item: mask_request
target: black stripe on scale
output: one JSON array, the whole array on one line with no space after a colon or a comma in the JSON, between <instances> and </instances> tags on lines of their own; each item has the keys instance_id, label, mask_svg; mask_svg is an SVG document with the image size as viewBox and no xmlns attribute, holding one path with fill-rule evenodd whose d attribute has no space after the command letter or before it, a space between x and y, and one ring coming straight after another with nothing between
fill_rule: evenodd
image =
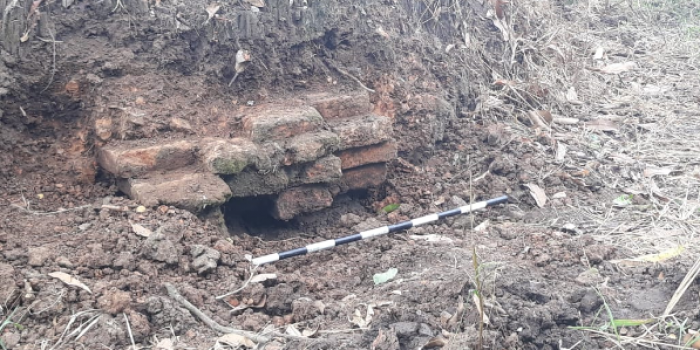
<instances>
[{"instance_id":1,"label":"black stripe on scale","mask_svg":"<svg viewBox=\"0 0 700 350\"><path fill-rule=\"evenodd\" d=\"M308 251L306 247L301 247L303 248L298 248L291 250L279 253L279 260L301 255L304 255L308 253Z\"/></svg>"},{"instance_id":2,"label":"black stripe on scale","mask_svg":"<svg viewBox=\"0 0 700 350\"><path fill-rule=\"evenodd\" d=\"M336 246L345 244L357 241L362 240L362 237L360 233L348 236L336 239L335 238L335 242Z\"/></svg>"},{"instance_id":3,"label":"black stripe on scale","mask_svg":"<svg viewBox=\"0 0 700 350\"><path fill-rule=\"evenodd\" d=\"M389 226L388 229L389 233L397 232L406 229L413 227L413 225L412 221L405 221L403 222Z\"/></svg>"},{"instance_id":4,"label":"black stripe on scale","mask_svg":"<svg viewBox=\"0 0 700 350\"><path fill-rule=\"evenodd\" d=\"M438 213L438 217L439 219L443 219L449 217L458 215L462 213L460 208L456 208L458 209L454 209L440 213Z\"/></svg>"},{"instance_id":5,"label":"black stripe on scale","mask_svg":"<svg viewBox=\"0 0 700 350\"><path fill-rule=\"evenodd\" d=\"M488 200L487 201L486 206L491 206L507 202L508 198L508 196L504 195L503 196Z\"/></svg>"}]
</instances>

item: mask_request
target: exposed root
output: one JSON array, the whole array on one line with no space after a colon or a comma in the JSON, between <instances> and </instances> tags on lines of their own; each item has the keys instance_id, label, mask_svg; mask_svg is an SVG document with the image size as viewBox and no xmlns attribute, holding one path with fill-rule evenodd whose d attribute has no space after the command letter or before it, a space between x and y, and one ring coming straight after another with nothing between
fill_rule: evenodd
<instances>
[{"instance_id":1,"label":"exposed root","mask_svg":"<svg viewBox=\"0 0 700 350\"><path fill-rule=\"evenodd\" d=\"M237 334L248 338L258 343L264 343L268 342L272 339L266 336L247 331L222 326L205 314L183 297L173 285L169 283L165 283L164 285L170 297L181 304L193 314L213 330L223 334ZM289 337L290 336L279 334L279 336Z\"/></svg>"}]
</instances>

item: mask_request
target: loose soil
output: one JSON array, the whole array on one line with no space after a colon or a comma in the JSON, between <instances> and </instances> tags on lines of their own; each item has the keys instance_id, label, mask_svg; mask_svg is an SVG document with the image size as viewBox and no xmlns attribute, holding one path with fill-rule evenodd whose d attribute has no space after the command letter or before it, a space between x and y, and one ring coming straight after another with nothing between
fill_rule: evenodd
<instances>
[{"instance_id":1,"label":"loose soil","mask_svg":"<svg viewBox=\"0 0 700 350\"><path fill-rule=\"evenodd\" d=\"M533 48L513 50L481 2L462 4L460 25L454 27L456 12L425 18L436 10L420 2L389 5L367 0L328 22L317 36L273 30L265 36L229 38L231 28L175 30L131 1L121 1L128 11L112 12L80 1L67 10L53 2L42 7L48 27L40 27L17 53L7 44L0 65L3 104L0 111L0 321L16 309L12 325L1 330L0 339L11 349L124 349L132 346L156 349L211 349L220 335L169 297L163 284L172 283L188 301L221 325L257 333L310 331L309 337L277 337L260 349L475 349L592 349L656 347L633 339L680 345L683 331L700 329L699 287L694 283L675 307L673 317L657 321L694 260L697 201L696 161L688 155L697 150L697 74L690 44L671 47L659 26L671 32L669 41L698 43L682 36L688 27L668 8L587 8L581 4L551 2L510 7L508 26ZM96 167L94 148L110 140L184 136L231 136L245 111L266 100L282 101L304 91L357 91L358 83L332 66L342 67L375 91L371 95L375 112L392 117L399 148L383 187L338 196L331 208L283 222L264 214L268 198L247 199L198 216L176 207L149 207L144 210L117 190L113 179ZM254 274L276 274L276 278L245 284L251 276L250 258L309 244L503 195L510 196L507 204L401 233L262 266ZM589 69L597 46L605 47L605 63L636 61L640 71L608 75ZM675 247L680 242L687 251L662 262L620 264L615 261ZM207 4L192 0L174 4L184 23L204 23ZM236 44L249 47L256 60L230 87ZM528 110L550 110L557 117L579 118L578 124L556 123L543 127L527 117ZM124 127L103 136L96 121L107 115L119 115ZM48 274L59 271L76 276L90 291L66 285ZM191 135L168 124L173 117L187 121L207 135ZM526 184L538 184L550 199L540 208ZM481 295L489 322L481 333L475 295ZM643 171L651 166L674 168L654 182ZM610 326L611 319L653 319L645 325ZM222 8L221 19L249 10L248 3ZM396 278L376 285L373 275L397 268ZM687 142L660 144L666 133L684 136ZM626 192L635 194L622 208L612 206ZM380 25L351 26L368 18L386 20ZM135 223L152 232L146 237L136 234ZM215 298L244 286L241 291L221 300ZM532 38L556 38L545 46ZM389 214L382 209L391 204L401 205ZM533 19L534 13L547 14L541 23ZM118 9L118 3L104 2L106 7Z\"/></svg>"}]
</instances>

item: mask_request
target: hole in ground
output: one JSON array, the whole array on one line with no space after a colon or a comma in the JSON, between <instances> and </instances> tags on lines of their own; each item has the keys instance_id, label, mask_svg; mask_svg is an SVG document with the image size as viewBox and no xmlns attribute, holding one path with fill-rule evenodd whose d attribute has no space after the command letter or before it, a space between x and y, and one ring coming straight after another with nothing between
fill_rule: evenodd
<instances>
[{"instance_id":1,"label":"hole in ground","mask_svg":"<svg viewBox=\"0 0 700 350\"><path fill-rule=\"evenodd\" d=\"M226 224L231 234L238 234L243 233L264 238L276 238L290 230L294 230L296 225L294 221L284 221L275 219L271 214L273 206L273 202L274 196L257 196L253 197L233 198L222 207Z\"/></svg>"}]
</instances>

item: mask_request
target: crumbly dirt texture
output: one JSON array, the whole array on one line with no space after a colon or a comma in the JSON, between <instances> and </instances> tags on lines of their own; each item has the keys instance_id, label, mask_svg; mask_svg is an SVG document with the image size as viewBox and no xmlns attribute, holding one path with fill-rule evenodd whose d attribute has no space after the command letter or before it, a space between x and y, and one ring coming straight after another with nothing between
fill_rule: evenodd
<instances>
[{"instance_id":1,"label":"crumbly dirt texture","mask_svg":"<svg viewBox=\"0 0 700 350\"><path fill-rule=\"evenodd\" d=\"M0 343L8 349L182 349L220 349L257 346L261 349L643 349L691 346L700 331L699 287L694 281L700 202L698 58L700 12L697 2L660 0L607 3L595 1L342 1L278 0L211 3L198 0L156 0L52 1L0 0ZM508 203L403 232L254 268L249 259L450 209L507 194ZM255 119L279 105L304 112L302 116ZM173 285L190 304L221 327L206 321L167 292L166 285ZM375 284L375 275L397 268L394 278ZM269 150L269 139L289 137ZM235 64L239 49L251 58Z\"/></svg>"}]
</instances>

